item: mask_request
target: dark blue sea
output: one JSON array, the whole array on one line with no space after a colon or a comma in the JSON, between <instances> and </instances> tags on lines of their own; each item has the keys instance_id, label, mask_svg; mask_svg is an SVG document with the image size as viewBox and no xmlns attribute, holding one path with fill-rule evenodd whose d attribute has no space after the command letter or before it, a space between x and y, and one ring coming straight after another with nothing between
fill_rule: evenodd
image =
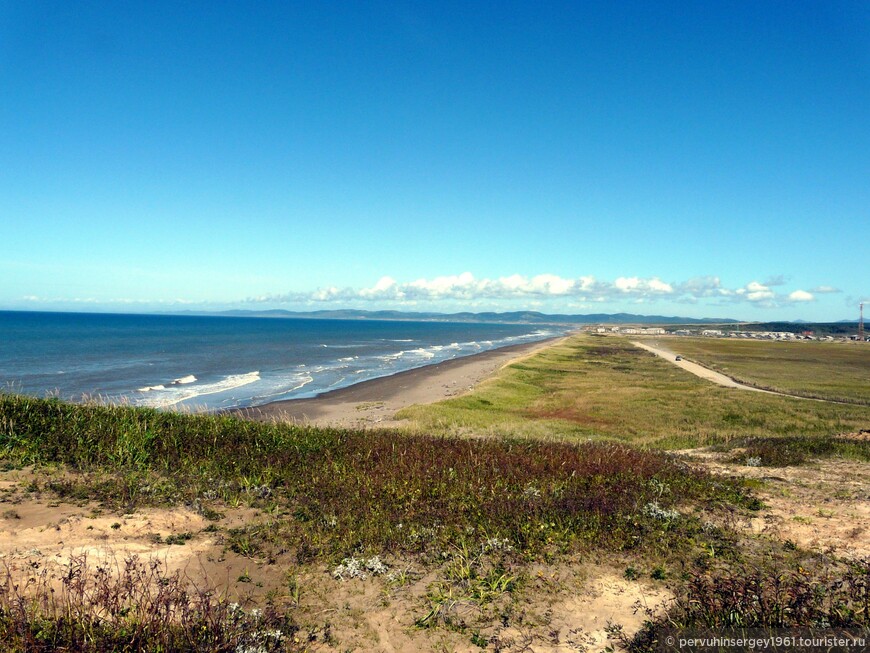
<instances>
[{"instance_id":1,"label":"dark blue sea","mask_svg":"<svg viewBox=\"0 0 870 653\"><path fill-rule=\"evenodd\" d=\"M86 399L170 409L209 410L258 405L278 400L307 397L401 371L504 346L540 340L562 334L567 330L556 326L467 323L194 316L94 314L0 311L0 390L39 396L54 396L73 401Z\"/></svg>"}]
</instances>

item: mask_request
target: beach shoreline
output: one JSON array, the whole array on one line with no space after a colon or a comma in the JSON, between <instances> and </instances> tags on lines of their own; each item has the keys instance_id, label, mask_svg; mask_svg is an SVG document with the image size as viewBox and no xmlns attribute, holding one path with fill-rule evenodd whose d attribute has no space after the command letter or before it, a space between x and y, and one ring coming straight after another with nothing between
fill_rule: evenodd
<instances>
[{"instance_id":1,"label":"beach shoreline","mask_svg":"<svg viewBox=\"0 0 870 653\"><path fill-rule=\"evenodd\" d=\"M253 407L239 408L226 411L235 416L258 421L288 422L308 425L352 428L392 427L401 424L393 418L396 412L410 405L432 403L464 394L505 366L564 340L565 335L533 342L511 345L412 369L358 383L347 387L326 392L312 398L281 400Z\"/></svg>"}]
</instances>

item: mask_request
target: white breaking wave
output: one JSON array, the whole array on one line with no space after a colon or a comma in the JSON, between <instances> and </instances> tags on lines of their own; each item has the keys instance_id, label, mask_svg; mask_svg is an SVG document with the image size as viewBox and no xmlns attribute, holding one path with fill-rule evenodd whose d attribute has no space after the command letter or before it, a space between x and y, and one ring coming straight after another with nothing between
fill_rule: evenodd
<instances>
[{"instance_id":1,"label":"white breaking wave","mask_svg":"<svg viewBox=\"0 0 870 653\"><path fill-rule=\"evenodd\" d=\"M299 384L291 388L290 391L293 391L301 388L313 381L313 376L308 375L303 378Z\"/></svg>"},{"instance_id":2,"label":"white breaking wave","mask_svg":"<svg viewBox=\"0 0 870 653\"><path fill-rule=\"evenodd\" d=\"M416 343L407 349L401 349L401 344L392 351L354 355L337 355L330 360L319 362L299 362L292 368L275 372L267 371L261 379L259 371L225 376L216 381L201 382L193 375L185 376L166 384L141 387L134 402L140 405L166 409L182 403L194 406L197 397L226 393L212 399L201 399L202 403L214 408L235 405L259 405L271 401L306 397L363 381L508 345L540 339L555 334L544 329L531 333L494 339L465 341L426 345L415 339L397 339L381 342ZM320 343L314 346L341 349L358 345L336 345ZM230 391L250 384L256 384L238 393Z\"/></svg>"},{"instance_id":3,"label":"white breaking wave","mask_svg":"<svg viewBox=\"0 0 870 653\"><path fill-rule=\"evenodd\" d=\"M137 391L140 392L149 392L155 390L164 390L165 386L161 384L161 385L150 386L146 386L138 389Z\"/></svg>"},{"instance_id":4,"label":"white breaking wave","mask_svg":"<svg viewBox=\"0 0 870 653\"><path fill-rule=\"evenodd\" d=\"M165 408L200 396L218 393L230 390L259 381L260 377L259 371L243 374L229 375L218 381L194 385L196 379L191 375L178 380L169 387L161 386L153 386L148 388L149 396L142 399L136 403L143 406L158 408ZM146 391L140 389L140 393ZM177 387L182 385L186 387Z\"/></svg>"},{"instance_id":5,"label":"white breaking wave","mask_svg":"<svg viewBox=\"0 0 870 653\"><path fill-rule=\"evenodd\" d=\"M289 374L281 374L277 376L261 379L262 383L257 389L255 394L251 397L252 405L257 405L278 399L284 398L289 393L293 392L302 388L314 381L314 377L310 373L301 371Z\"/></svg>"},{"instance_id":6,"label":"white breaking wave","mask_svg":"<svg viewBox=\"0 0 870 653\"><path fill-rule=\"evenodd\" d=\"M421 356L426 359L431 359L435 357L435 353L423 348L412 350L407 353L409 353Z\"/></svg>"}]
</instances>

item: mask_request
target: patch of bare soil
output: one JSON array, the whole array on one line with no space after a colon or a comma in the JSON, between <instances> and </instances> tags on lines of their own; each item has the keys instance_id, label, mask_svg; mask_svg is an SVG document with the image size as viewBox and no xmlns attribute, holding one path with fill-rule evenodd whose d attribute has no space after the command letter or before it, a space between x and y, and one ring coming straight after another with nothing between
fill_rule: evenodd
<instances>
[{"instance_id":1,"label":"patch of bare soil","mask_svg":"<svg viewBox=\"0 0 870 653\"><path fill-rule=\"evenodd\" d=\"M101 566L120 574L126 560L133 555L146 562L157 561L166 572L177 571L196 587L213 587L227 599L253 608L268 599L290 610L315 650L399 653L421 653L429 651L533 651L537 652L602 651L608 646L606 628L612 621L633 634L643 623L646 608L657 609L671 596L663 585L625 580L617 569L582 562L531 569L520 589L486 605L461 600L451 607L452 627L447 623L424 629L414 624L432 607L426 596L438 578L438 570L413 570L396 580L384 576L336 581L327 565L299 566L290 551L269 559L248 558L231 551L224 542L225 530L262 517L254 510L241 508L212 523L188 508L138 510L130 514L116 514L89 503L59 503L49 496L26 491L33 474L17 471L0 473L0 569L24 581L45 573L58 582L67 566L86 560L89 570ZM408 569L407 561L387 560L393 570Z\"/></svg>"},{"instance_id":2,"label":"patch of bare soil","mask_svg":"<svg viewBox=\"0 0 870 653\"><path fill-rule=\"evenodd\" d=\"M760 481L760 487L754 491L766 506L757 517L744 521L741 525L747 533L760 533L784 541L788 540L805 549L815 551L828 551L844 557L862 558L870 556L870 463L838 459L821 460L800 466L780 467L755 467L727 462L734 452L724 454L703 450L691 450L681 452L716 474L748 478Z\"/></svg>"},{"instance_id":3,"label":"patch of bare soil","mask_svg":"<svg viewBox=\"0 0 870 653\"><path fill-rule=\"evenodd\" d=\"M516 647L508 650L545 651L555 653L574 651L601 652L614 645L608 639L607 627L619 624L628 635L635 634L652 614L659 614L672 595L663 584L651 585L641 582L628 580L611 568L599 566L583 566L578 569L562 569L562 574L570 580L549 591L541 586L529 603L530 621L537 619L539 626L535 629L509 627L497 630L492 641L509 643Z\"/></svg>"},{"instance_id":4,"label":"patch of bare soil","mask_svg":"<svg viewBox=\"0 0 870 653\"><path fill-rule=\"evenodd\" d=\"M575 566L540 567L518 596L484 605L460 601L450 607L451 625L427 628L415 627L415 621L427 612L426 592L436 578L432 572L403 585L392 584L380 578L337 582L324 575L306 578L301 612L309 618L328 616L336 650L392 653L418 653L426 651L453 651L470 653L480 651L560 653L604 651L609 645L606 628L611 624L621 624L627 633L634 634L648 617L647 608L655 613L672 596L665 587L625 580L612 568L579 564Z\"/></svg>"},{"instance_id":5,"label":"patch of bare soil","mask_svg":"<svg viewBox=\"0 0 870 653\"><path fill-rule=\"evenodd\" d=\"M870 440L870 429L861 429L861 430L849 433L846 433L838 435L839 438L846 439L861 441L866 441Z\"/></svg>"}]
</instances>

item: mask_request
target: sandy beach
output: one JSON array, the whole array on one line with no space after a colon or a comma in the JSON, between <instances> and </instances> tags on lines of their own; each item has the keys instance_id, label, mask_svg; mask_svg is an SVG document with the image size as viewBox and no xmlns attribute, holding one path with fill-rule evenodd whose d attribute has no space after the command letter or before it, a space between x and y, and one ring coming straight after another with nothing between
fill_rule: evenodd
<instances>
[{"instance_id":1,"label":"sandy beach","mask_svg":"<svg viewBox=\"0 0 870 653\"><path fill-rule=\"evenodd\" d=\"M409 405L431 403L466 393L506 365L530 355L563 339L563 337L505 347L422 367L367 381L345 388L325 393L313 398L281 401L235 411L246 418L265 421L285 421L322 426L335 426L360 428L394 426L401 424L393 418L397 411Z\"/></svg>"}]
</instances>

